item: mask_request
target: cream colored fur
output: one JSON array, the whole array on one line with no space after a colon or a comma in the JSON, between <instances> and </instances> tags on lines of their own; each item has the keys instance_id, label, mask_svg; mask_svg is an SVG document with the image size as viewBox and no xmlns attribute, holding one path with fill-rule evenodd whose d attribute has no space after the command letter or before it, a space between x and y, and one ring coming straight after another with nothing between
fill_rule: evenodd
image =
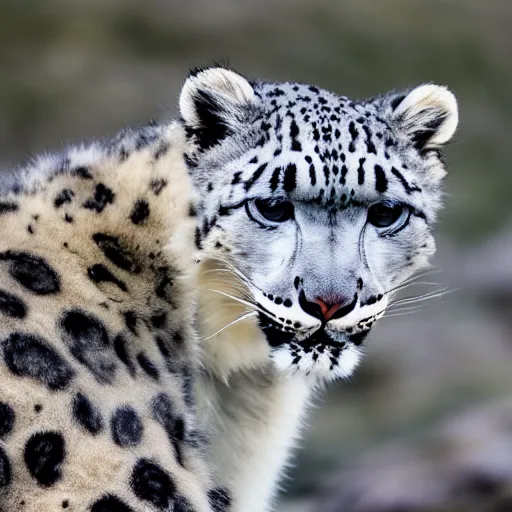
<instances>
[{"instance_id":1,"label":"cream colored fur","mask_svg":"<svg viewBox=\"0 0 512 512\"><path fill-rule=\"evenodd\" d=\"M0 198L18 205L18 211L0 214L0 251L24 251L44 258L60 277L60 294L36 295L14 279L8 272L8 262L0 261L0 290L7 290L21 299L28 309L25 319L10 318L0 313L0 346L11 332L31 333L42 337L70 365L75 375L65 390L50 391L35 378L15 376L0 360L0 400L13 407L16 417L14 427L1 442L10 462L11 482L4 488L0 488L0 509L4 512L54 512L63 508L75 512L86 512L95 500L106 494L114 494L135 511L154 510L150 503L137 499L130 487L131 471L138 458L143 457L156 461L171 476L176 486L176 496L183 497L198 511L210 511L206 493L210 486L209 474L197 448L182 444L184 467L177 463L176 456L164 429L151 415L150 402L157 393L163 391L171 397L175 416L184 418L187 433L196 430L195 413L186 405L181 374L166 371L166 363L155 343L155 330L149 327L150 317L157 311L168 313L166 329L169 333L180 331L185 344L176 350L167 342L177 365L182 363L193 376L198 368L197 338L191 326L194 310L193 219L188 216L191 194L183 158L183 131L178 125L170 125L162 129L157 141L120 159L117 151L108 152L99 147L69 151L68 169L61 172L56 167L57 157L36 162L26 178L26 192L12 193ZM119 333L126 337L132 358L141 350L155 363L160 374L158 381L152 379L137 366L135 379L117 359L115 377L111 384L100 384L86 367L76 360L62 341L58 318L69 308L80 308L100 319L106 327L111 341ZM58 430L65 439L65 457L60 469L63 477L50 487L40 486L29 472L24 461L24 445L33 433ZM143 424L142 440L135 448L114 445L109 422L114 410L122 404L130 405L138 412ZM102 414L104 430L95 437L85 431L71 417L72 396L79 391L85 393ZM131 273L113 264L91 239L98 232L116 236L141 268L140 273ZM115 200L100 213L82 206L94 193L98 182L115 192ZM173 305L154 294L158 281L154 266L169 266L174 281L169 291ZM88 268L100 262L128 287L126 292L109 282L95 283L88 278ZM135 202L142 199L148 202L151 213L144 223L136 225L129 219ZM121 314L129 309L137 313L136 335L128 330ZM54 200L64 188L74 193L71 202L55 207ZM73 174L73 168L85 165L93 179L83 179ZM168 183L156 194L150 186L155 179ZM171 148L157 159L154 154L162 144ZM73 222L65 222L65 215L72 216Z\"/></svg>"},{"instance_id":2,"label":"cream colored fur","mask_svg":"<svg viewBox=\"0 0 512 512\"><path fill-rule=\"evenodd\" d=\"M232 511L260 512L274 509L276 495L292 450L296 445L300 435L301 425L307 403L313 392L313 387L304 375L287 376L279 375L269 363L266 368L244 372L238 372L229 379L227 384L210 376L200 377L198 385L198 418L212 433L212 441L208 448L209 459L217 484L228 488L232 495Z\"/></svg>"}]
</instances>

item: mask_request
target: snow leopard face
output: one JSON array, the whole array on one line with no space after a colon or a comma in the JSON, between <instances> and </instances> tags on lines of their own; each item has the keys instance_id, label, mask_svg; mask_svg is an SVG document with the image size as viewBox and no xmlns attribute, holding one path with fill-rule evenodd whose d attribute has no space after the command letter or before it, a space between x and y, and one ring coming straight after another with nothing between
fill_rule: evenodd
<instances>
[{"instance_id":1,"label":"snow leopard face","mask_svg":"<svg viewBox=\"0 0 512 512\"><path fill-rule=\"evenodd\" d=\"M310 85L290 83L277 84L248 81L231 71L217 68L194 72L185 84L179 104L189 140L188 164L192 181L198 193L197 213L199 222L196 239L203 263L203 291L209 294L209 316L223 320L213 324L220 331L214 357L237 367L256 364L258 357L270 357L281 371L300 371L317 378L331 379L350 375L359 360L363 341L376 321L382 317L397 287L424 266L436 249L431 229L440 205L443 168L439 150L453 136L457 123L457 106L454 96L442 86L427 85L358 103ZM239 340L251 336L257 346L249 348ZM230 352L218 345L232 343ZM231 330L235 335L221 336Z\"/></svg>"}]
</instances>

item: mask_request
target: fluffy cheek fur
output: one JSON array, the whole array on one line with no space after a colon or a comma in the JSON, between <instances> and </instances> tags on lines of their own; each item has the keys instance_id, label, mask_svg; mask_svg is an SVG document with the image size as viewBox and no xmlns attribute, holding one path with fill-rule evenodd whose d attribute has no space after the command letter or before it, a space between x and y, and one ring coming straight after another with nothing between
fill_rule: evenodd
<instances>
[{"instance_id":1,"label":"fluffy cheek fur","mask_svg":"<svg viewBox=\"0 0 512 512\"><path fill-rule=\"evenodd\" d=\"M436 246L434 238L428 227L422 219L411 219L410 225L397 235L383 240L378 243L374 240L370 240L366 249L369 264L374 275L378 276L383 290L388 291L397 287L416 273L430 266L429 260L436 253ZM368 250L368 245L373 248Z\"/></svg>"},{"instance_id":2,"label":"fluffy cheek fur","mask_svg":"<svg viewBox=\"0 0 512 512\"><path fill-rule=\"evenodd\" d=\"M240 296L247 292L242 282L227 268L220 265L218 260L205 258L200 266L199 277L199 285L201 292L199 296L199 328L203 338L204 366L223 380L227 379L230 373L240 370L261 367L267 363L269 356L269 346L254 317L250 317L232 324L238 319L250 312L247 306L230 298L232 296Z\"/></svg>"}]
</instances>

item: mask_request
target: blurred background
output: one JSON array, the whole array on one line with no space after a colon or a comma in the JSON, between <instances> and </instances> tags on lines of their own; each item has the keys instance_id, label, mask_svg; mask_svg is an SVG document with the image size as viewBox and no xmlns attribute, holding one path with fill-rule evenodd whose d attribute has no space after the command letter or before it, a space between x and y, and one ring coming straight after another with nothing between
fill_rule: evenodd
<instances>
[{"instance_id":1,"label":"blurred background","mask_svg":"<svg viewBox=\"0 0 512 512\"><path fill-rule=\"evenodd\" d=\"M265 79L310 82L357 99L429 81L448 85L460 100L461 124L457 137L447 150L448 170L446 208L438 228L439 251L435 263L441 271L421 279L456 291L439 299L423 302L419 313L383 319L367 342L367 359L351 381L331 386L310 416L304 438L278 506L279 512L512 512L512 154L511 150L512 86L512 2L505 0L45 0L0 0L0 165L9 169L37 151L58 149L69 143L114 133L123 126L174 116L178 92L189 67L225 60L242 72ZM437 288L431 285L408 290L411 296Z\"/></svg>"}]
</instances>

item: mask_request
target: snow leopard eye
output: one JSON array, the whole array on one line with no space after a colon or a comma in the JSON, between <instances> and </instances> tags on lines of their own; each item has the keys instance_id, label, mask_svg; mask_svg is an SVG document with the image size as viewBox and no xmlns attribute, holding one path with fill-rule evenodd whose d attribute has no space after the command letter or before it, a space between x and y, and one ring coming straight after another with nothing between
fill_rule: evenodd
<instances>
[{"instance_id":1,"label":"snow leopard eye","mask_svg":"<svg viewBox=\"0 0 512 512\"><path fill-rule=\"evenodd\" d=\"M406 205L389 201L383 201L374 204L369 207L367 216L368 222L377 228L381 229L386 228L393 227L396 229L403 227L406 223L409 217L410 209Z\"/></svg>"},{"instance_id":2,"label":"snow leopard eye","mask_svg":"<svg viewBox=\"0 0 512 512\"><path fill-rule=\"evenodd\" d=\"M250 218L262 224L275 224L282 223L293 218L294 210L293 204L289 201L284 200L266 199L257 198L246 203L247 212Z\"/></svg>"}]
</instances>

